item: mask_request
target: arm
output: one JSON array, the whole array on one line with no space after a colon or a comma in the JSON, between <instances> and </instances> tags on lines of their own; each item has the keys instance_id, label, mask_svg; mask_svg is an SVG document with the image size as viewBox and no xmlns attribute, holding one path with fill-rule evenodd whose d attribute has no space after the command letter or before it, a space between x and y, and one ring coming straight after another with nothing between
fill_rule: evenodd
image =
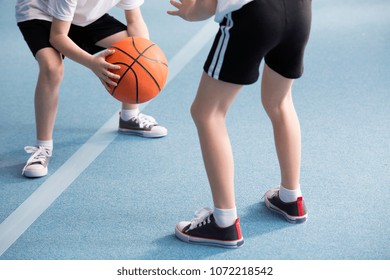
<instances>
[{"instance_id":1,"label":"arm","mask_svg":"<svg viewBox=\"0 0 390 280\"><path fill-rule=\"evenodd\" d=\"M146 24L143 18L140 7L132 10L125 10L125 16L127 25L127 29L129 36L133 36L142 37L148 39L149 39L149 32Z\"/></svg>"},{"instance_id":2,"label":"arm","mask_svg":"<svg viewBox=\"0 0 390 280\"><path fill-rule=\"evenodd\" d=\"M170 0L171 5L178 9L176 10L171 10L167 13L174 16L178 16L188 21L198 21L205 20L209 18L215 14L217 5L217 0L179 0L180 2L174 0Z\"/></svg>"},{"instance_id":3,"label":"arm","mask_svg":"<svg viewBox=\"0 0 390 280\"><path fill-rule=\"evenodd\" d=\"M107 50L100 54L96 56L90 54L83 50L69 38L68 33L72 22L63 21L53 18L53 20L50 35L50 42L53 46L55 48L64 55L77 62L92 70L98 77L106 88L109 90L107 83L116 86L117 84L109 78L115 79L119 79L120 75L116 75L109 71L109 69L119 69L121 66L114 65L106 62L105 57L110 55L115 51L111 50Z\"/></svg>"}]
</instances>

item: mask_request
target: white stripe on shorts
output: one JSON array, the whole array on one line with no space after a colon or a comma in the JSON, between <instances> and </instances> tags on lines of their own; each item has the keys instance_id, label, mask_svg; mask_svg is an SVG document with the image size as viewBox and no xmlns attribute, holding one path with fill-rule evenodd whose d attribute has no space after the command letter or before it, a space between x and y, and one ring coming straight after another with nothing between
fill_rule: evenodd
<instances>
[{"instance_id":1,"label":"white stripe on shorts","mask_svg":"<svg viewBox=\"0 0 390 280\"><path fill-rule=\"evenodd\" d=\"M222 27L221 28L221 32L222 34L219 40L217 47L215 51L214 56L208 71L208 75L216 79L219 79L219 75L222 67L223 61L229 40L230 36L230 30L233 26L233 21L231 15L231 13L230 13L226 15L227 19L226 25Z\"/></svg>"}]
</instances>

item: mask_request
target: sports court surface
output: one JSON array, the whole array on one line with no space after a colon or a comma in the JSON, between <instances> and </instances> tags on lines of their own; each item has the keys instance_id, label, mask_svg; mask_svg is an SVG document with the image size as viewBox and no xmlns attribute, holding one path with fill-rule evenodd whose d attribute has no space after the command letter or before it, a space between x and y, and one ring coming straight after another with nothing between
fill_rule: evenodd
<instances>
[{"instance_id":1,"label":"sports court surface","mask_svg":"<svg viewBox=\"0 0 390 280\"><path fill-rule=\"evenodd\" d=\"M0 82L1 86L0 107L0 260L131 259L135 260L172 259L213 259L326 260L339 259L390 260L390 24L390 2L386 0L313 0L313 19L312 34L307 50L304 76L296 82L294 89L295 104L301 121L303 142L302 177L301 183L309 212L309 221L300 225L290 225L263 206L262 195L266 190L278 184L278 170L270 123L260 103L258 83L243 89L228 115L228 127L231 137L236 165L236 183L237 205L245 241L243 248L235 250L190 245L177 240L173 234L176 222L191 218L198 207L213 206L202 161L195 128L189 113L204 62L217 26L213 21L190 23L166 15L169 1L147 0L142 9L153 41L163 49L170 63L170 77L164 91L144 108L144 112L153 116L170 131L167 137L153 140L117 134L119 103L109 96L91 71L67 59L54 138L54 154L47 177L32 180L21 177L21 171L28 157L22 147L35 144L35 127L33 107L33 95L37 67L15 23L14 16L14 1L1 1L0 14ZM120 10L111 13L123 18Z\"/></svg>"}]
</instances>

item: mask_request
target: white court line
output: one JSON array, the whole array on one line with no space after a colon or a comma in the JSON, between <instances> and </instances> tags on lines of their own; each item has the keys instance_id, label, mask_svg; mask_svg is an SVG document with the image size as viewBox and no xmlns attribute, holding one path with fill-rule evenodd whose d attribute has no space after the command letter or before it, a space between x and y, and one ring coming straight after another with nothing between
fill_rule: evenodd
<instances>
[{"instance_id":1,"label":"white court line","mask_svg":"<svg viewBox=\"0 0 390 280\"><path fill-rule=\"evenodd\" d=\"M0 224L0 257L35 221L71 184L108 146L117 137L117 132L118 112L117 112L84 144L54 173L12 213ZM179 73L208 42L212 38L216 32L215 23L210 19L197 34L173 57L169 63L169 74L167 84Z\"/></svg>"}]
</instances>

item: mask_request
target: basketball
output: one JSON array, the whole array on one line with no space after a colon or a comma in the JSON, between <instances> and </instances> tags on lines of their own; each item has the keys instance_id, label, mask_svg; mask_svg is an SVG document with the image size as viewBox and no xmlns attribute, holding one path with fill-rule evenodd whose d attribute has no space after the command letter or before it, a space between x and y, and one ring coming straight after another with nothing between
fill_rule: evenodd
<instances>
[{"instance_id":1,"label":"basketball","mask_svg":"<svg viewBox=\"0 0 390 280\"><path fill-rule=\"evenodd\" d=\"M121 77L114 82L118 83L116 87L109 85L110 88L109 93L118 100L125 103L138 104L146 102L157 96L163 88L167 80L168 74L168 64L165 55L159 46L147 39L140 37L128 37L113 44L110 48L116 51L111 55L106 57L106 61L112 64L121 66L120 70L110 70Z\"/></svg>"}]
</instances>

